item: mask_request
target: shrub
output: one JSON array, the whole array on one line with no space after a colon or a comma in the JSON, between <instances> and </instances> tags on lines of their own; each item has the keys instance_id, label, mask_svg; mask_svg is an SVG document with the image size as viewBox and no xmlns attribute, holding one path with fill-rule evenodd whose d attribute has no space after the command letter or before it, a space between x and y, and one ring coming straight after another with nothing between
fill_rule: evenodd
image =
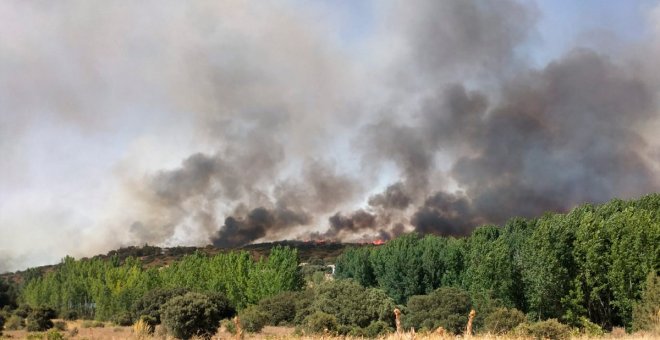
<instances>
[{"instance_id":1,"label":"shrub","mask_svg":"<svg viewBox=\"0 0 660 340\"><path fill-rule=\"evenodd\" d=\"M32 312L32 308L28 305L21 305L14 311L14 315L15 314L22 318L26 319L31 312Z\"/></svg>"},{"instance_id":2,"label":"shrub","mask_svg":"<svg viewBox=\"0 0 660 340\"><path fill-rule=\"evenodd\" d=\"M260 310L257 306L249 306L241 311L239 314L240 324L243 330L254 333L261 331L266 324L268 319L268 315Z\"/></svg>"},{"instance_id":3,"label":"shrub","mask_svg":"<svg viewBox=\"0 0 660 340\"><path fill-rule=\"evenodd\" d=\"M133 304L132 314L138 318L143 315L150 316L155 322L156 325L161 323L161 306L174 297L184 295L190 291L184 288L167 289L157 288L148 292Z\"/></svg>"},{"instance_id":4,"label":"shrub","mask_svg":"<svg viewBox=\"0 0 660 340\"><path fill-rule=\"evenodd\" d=\"M295 306L295 317L293 321L294 325L301 325L304 323L304 319L310 314L312 313L313 308L312 304L314 303L315 295L315 290L310 288L296 293Z\"/></svg>"},{"instance_id":5,"label":"shrub","mask_svg":"<svg viewBox=\"0 0 660 340\"><path fill-rule=\"evenodd\" d=\"M133 318L131 314L127 312L120 312L120 313L113 316L112 321L115 324L121 326L129 326L133 324Z\"/></svg>"},{"instance_id":6,"label":"shrub","mask_svg":"<svg viewBox=\"0 0 660 340\"><path fill-rule=\"evenodd\" d=\"M5 328L8 330L19 330L24 328L25 326L25 319L17 315L12 315L6 320L5 324Z\"/></svg>"},{"instance_id":7,"label":"shrub","mask_svg":"<svg viewBox=\"0 0 660 340\"><path fill-rule=\"evenodd\" d=\"M297 294L293 292L284 292L277 295L261 300L258 304L258 308L267 315L267 324L276 326L281 325L287 325L293 323L296 313L296 304Z\"/></svg>"},{"instance_id":8,"label":"shrub","mask_svg":"<svg viewBox=\"0 0 660 340\"><path fill-rule=\"evenodd\" d=\"M375 338L387 333L389 333L393 331L393 327L392 329L389 324L383 321L374 321L376 322L372 322L369 326L364 329L364 333L363 336L371 338Z\"/></svg>"},{"instance_id":9,"label":"shrub","mask_svg":"<svg viewBox=\"0 0 660 340\"><path fill-rule=\"evenodd\" d=\"M548 320L532 323L522 323L516 327L515 332L519 335L533 337L537 339L566 339L570 337L571 333L571 328L568 326L561 323L555 319L550 319Z\"/></svg>"},{"instance_id":10,"label":"shrub","mask_svg":"<svg viewBox=\"0 0 660 340\"><path fill-rule=\"evenodd\" d=\"M2 331L4 327L5 320L4 316L0 315L0 336L2 333Z\"/></svg>"},{"instance_id":11,"label":"shrub","mask_svg":"<svg viewBox=\"0 0 660 340\"><path fill-rule=\"evenodd\" d=\"M317 311L332 315L336 318L338 324L351 326L355 326L363 328L375 321L384 321L388 323L393 323L393 310L395 306L393 301L382 291L378 289L369 288L365 288L352 280L336 280L324 282L315 289L316 293L314 300L307 312L308 315Z\"/></svg>"},{"instance_id":12,"label":"shrub","mask_svg":"<svg viewBox=\"0 0 660 340\"><path fill-rule=\"evenodd\" d=\"M56 329L52 329L45 333L45 335L47 340L63 340L65 339L64 335L57 330Z\"/></svg>"},{"instance_id":13,"label":"shrub","mask_svg":"<svg viewBox=\"0 0 660 340\"><path fill-rule=\"evenodd\" d=\"M40 332L39 333L35 333L27 334L26 339L29 340L42 340L45 338L45 334Z\"/></svg>"},{"instance_id":14,"label":"shrub","mask_svg":"<svg viewBox=\"0 0 660 340\"><path fill-rule=\"evenodd\" d=\"M588 318L584 317L580 317L579 322L579 326L581 331L586 335L590 337L600 337L604 335L604 332L602 328L598 325L590 321Z\"/></svg>"},{"instance_id":15,"label":"shrub","mask_svg":"<svg viewBox=\"0 0 660 340\"><path fill-rule=\"evenodd\" d=\"M427 295L412 296L409 300L407 305L408 313L403 319L404 327L409 328L413 327L418 330L434 330L441 326L446 330L455 334L462 333L467 322L469 313L471 308L471 302L468 293L458 288L452 287L442 287Z\"/></svg>"},{"instance_id":16,"label":"shrub","mask_svg":"<svg viewBox=\"0 0 660 340\"><path fill-rule=\"evenodd\" d=\"M158 324L157 320L154 317L146 315L141 315L138 320L140 320L145 323L155 328Z\"/></svg>"},{"instance_id":17,"label":"shrub","mask_svg":"<svg viewBox=\"0 0 660 340\"><path fill-rule=\"evenodd\" d=\"M217 331L222 315L217 306L207 295L196 293L188 293L182 296L176 296L164 304L161 310L161 320L171 334L182 339L189 339L194 336L205 338L210 338Z\"/></svg>"},{"instance_id":18,"label":"shrub","mask_svg":"<svg viewBox=\"0 0 660 340\"><path fill-rule=\"evenodd\" d=\"M53 328L60 331L66 331L67 327L66 322L62 321L57 321L53 322Z\"/></svg>"},{"instance_id":19,"label":"shrub","mask_svg":"<svg viewBox=\"0 0 660 340\"><path fill-rule=\"evenodd\" d=\"M53 327L53 324L51 320L52 315L51 310L43 308L36 308L30 313L27 318L26 327L27 331L32 332L38 332L45 331Z\"/></svg>"},{"instance_id":20,"label":"shrub","mask_svg":"<svg viewBox=\"0 0 660 340\"><path fill-rule=\"evenodd\" d=\"M339 325L338 324L337 318L333 315L328 314L323 312L318 311L306 317L304 326L307 331L313 333L318 333L333 332L337 330Z\"/></svg>"},{"instance_id":21,"label":"shrub","mask_svg":"<svg viewBox=\"0 0 660 340\"><path fill-rule=\"evenodd\" d=\"M495 334L503 334L511 331L517 326L522 323L526 321L525 315L520 311L514 308L509 309L505 308L498 308L493 312L486 317L485 322L485 327L488 332Z\"/></svg>"},{"instance_id":22,"label":"shrub","mask_svg":"<svg viewBox=\"0 0 660 340\"><path fill-rule=\"evenodd\" d=\"M236 311L227 297L221 293L215 292L207 294L212 303L215 304L221 319L233 317L236 313Z\"/></svg>"}]
</instances>

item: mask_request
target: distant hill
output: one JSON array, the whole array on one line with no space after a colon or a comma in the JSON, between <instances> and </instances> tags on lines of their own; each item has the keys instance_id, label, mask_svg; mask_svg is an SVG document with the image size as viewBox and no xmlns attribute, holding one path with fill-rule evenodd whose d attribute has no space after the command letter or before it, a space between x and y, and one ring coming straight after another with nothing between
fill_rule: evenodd
<instances>
[{"instance_id":1,"label":"distant hill","mask_svg":"<svg viewBox=\"0 0 660 340\"><path fill-rule=\"evenodd\" d=\"M99 258L107 260L117 259L120 263L131 257L140 259L145 267L158 267L167 265L197 251L210 255L225 252L241 250L249 252L253 257L257 258L268 255L271 248L278 245L296 248L301 262L316 262L320 260L329 263L333 263L336 257L340 255L346 247L358 247L368 245L370 243L344 243L334 242L285 240L283 241L251 244L236 248L217 248L211 245L204 247L179 246L175 247L159 247L150 245L125 247L110 251L105 254L101 254L91 257L95 259ZM6 281L17 283L23 282L26 278L48 272L56 268L59 264L35 267L22 271L0 274L0 278Z\"/></svg>"}]
</instances>

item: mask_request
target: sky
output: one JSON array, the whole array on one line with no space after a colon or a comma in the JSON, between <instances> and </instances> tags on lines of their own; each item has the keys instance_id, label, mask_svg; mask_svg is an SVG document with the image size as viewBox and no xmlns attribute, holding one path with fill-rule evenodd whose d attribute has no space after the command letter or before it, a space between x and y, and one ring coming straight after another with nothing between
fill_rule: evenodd
<instances>
[{"instance_id":1,"label":"sky","mask_svg":"<svg viewBox=\"0 0 660 340\"><path fill-rule=\"evenodd\" d=\"M502 224L511 216L535 217L546 211L562 212L585 202L600 203L616 197L633 198L660 190L659 100L660 4L657 0L603 1L533 0L303 1L262 1L229 0L188 3L161 1L89 3L81 0L55 3L8 1L0 2L0 272L57 262L66 255L89 256L127 245L207 245L232 247L254 242L294 238L361 241L393 237L407 231L463 236L480 224Z\"/></svg>"}]
</instances>

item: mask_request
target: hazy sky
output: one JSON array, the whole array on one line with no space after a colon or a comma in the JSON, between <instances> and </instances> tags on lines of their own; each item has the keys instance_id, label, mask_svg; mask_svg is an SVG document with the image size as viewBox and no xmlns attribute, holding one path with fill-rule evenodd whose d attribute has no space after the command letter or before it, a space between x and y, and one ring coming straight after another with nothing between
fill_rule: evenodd
<instances>
[{"instance_id":1,"label":"hazy sky","mask_svg":"<svg viewBox=\"0 0 660 340\"><path fill-rule=\"evenodd\" d=\"M0 2L0 272L56 262L65 255L86 256L131 244L237 245L260 240L321 237L354 240L390 237L404 230L464 234L479 223L499 223L510 215L533 216L545 210L563 211L585 201L602 202L615 197L631 198L660 189L658 128L660 5L657 0L439 1L353 1L124 1Z\"/></svg>"}]
</instances>

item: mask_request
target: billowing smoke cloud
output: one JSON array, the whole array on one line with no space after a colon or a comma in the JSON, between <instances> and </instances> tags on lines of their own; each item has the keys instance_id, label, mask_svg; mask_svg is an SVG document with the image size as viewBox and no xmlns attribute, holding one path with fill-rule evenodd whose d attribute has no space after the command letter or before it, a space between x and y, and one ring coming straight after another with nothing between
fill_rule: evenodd
<instances>
[{"instance_id":1,"label":"billowing smoke cloud","mask_svg":"<svg viewBox=\"0 0 660 340\"><path fill-rule=\"evenodd\" d=\"M426 199L423 206L416 211L412 217L411 222L417 232L445 235L464 235L481 222L478 218L471 203L468 198L461 194L452 194L439 192L434 195Z\"/></svg>"},{"instance_id":2,"label":"billowing smoke cloud","mask_svg":"<svg viewBox=\"0 0 660 340\"><path fill-rule=\"evenodd\" d=\"M400 210L405 209L411 204L411 199L407 193L405 192L405 188L401 182L398 182L389 186L388 186L384 192L375 195L369 198L369 205L374 206L382 207L384 209L396 209Z\"/></svg>"},{"instance_id":3,"label":"billowing smoke cloud","mask_svg":"<svg viewBox=\"0 0 660 340\"><path fill-rule=\"evenodd\" d=\"M224 224L212 239L214 245L220 247L232 247L247 244L255 240L282 229L286 230L292 227L307 225L311 220L310 216L304 213L297 212L284 208L279 208L273 211L262 207L251 210L245 217L240 218L236 218L232 216L226 218Z\"/></svg>"},{"instance_id":4,"label":"billowing smoke cloud","mask_svg":"<svg viewBox=\"0 0 660 340\"><path fill-rule=\"evenodd\" d=\"M626 51L577 48L542 65L528 61L534 48L539 11L531 2L474 0L390 0L371 3L368 28L343 25L312 4L235 1L186 3L169 1L92 5L81 2L47 4L6 1L0 4L0 32L10 32L0 38L0 151L3 155L0 182L0 230L26 230L25 235L47 235L37 243L38 253L22 250L36 241L31 237L0 238L0 267L14 268L30 261L42 262L69 254L88 255L126 244L207 244L227 248L264 240L323 238L348 241L389 238L410 230L449 235L465 235L481 223L500 223L514 215L535 216L547 211L564 211L582 202L601 202L616 197L631 197L660 190L659 79L657 70L660 12L650 19L655 27L648 44L620 42ZM79 233L79 240L52 235ZM337 34L337 28L349 26L351 31Z\"/></svg>"}]
</instances>

